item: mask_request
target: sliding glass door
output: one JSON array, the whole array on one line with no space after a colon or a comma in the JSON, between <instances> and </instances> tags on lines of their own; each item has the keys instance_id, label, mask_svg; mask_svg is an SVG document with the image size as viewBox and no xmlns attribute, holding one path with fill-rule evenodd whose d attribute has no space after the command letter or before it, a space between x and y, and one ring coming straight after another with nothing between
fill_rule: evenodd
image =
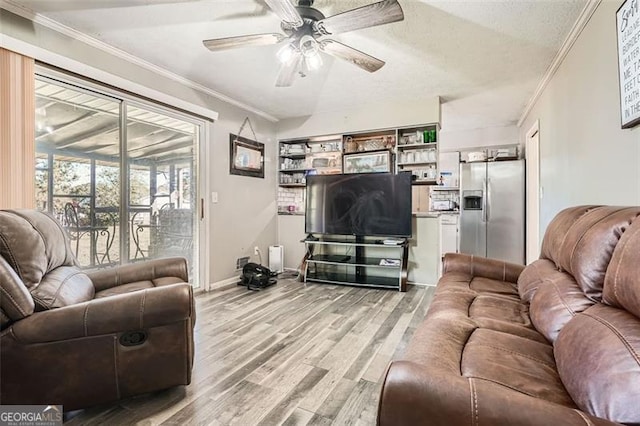
<instances>
[{"instance_id":1,"label":"sliding glass door","mask_svg":"<svg viewBox=\"0 0 640 426\"><path fill-rule=\"evenodd\" d=\"M131 260L178 256L186 256L190 264L194 264L197 260L194 254L198 253L197 246L198 205L197 164L197 148L199 144L199 127L192 123L128 102L126 106L127 128L127 153L129 193L129 221L131 225L129 247L129 255Z\"/></svg>"},{"instance_id":2,"label":"sliding glass door","mask_svg":"<svg viewBox=\"0 0 640 426\"><path fill-rule=\"evenodd\" d=\"M188 258L191 282L197 287L199 283L198 230L200 224L198 167L200 141L204 126L202 121L141 101L109 94L39 75L36 82L36 187L38 208L52 213L68 231L73 251L82 267L93 268L163 257L180 256Z\"/></svg>"}]
</instances>

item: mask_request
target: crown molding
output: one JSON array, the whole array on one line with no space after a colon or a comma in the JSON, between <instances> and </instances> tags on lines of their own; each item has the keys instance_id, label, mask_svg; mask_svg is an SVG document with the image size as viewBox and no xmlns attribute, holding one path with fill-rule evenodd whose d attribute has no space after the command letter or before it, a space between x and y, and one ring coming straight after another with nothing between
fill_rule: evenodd
<instances>
[{"instance_id":1,"label":"crown molding","mask_svg":"<svg viewBox=\"0 0 640 426\"><path fill-rule=\"evenodd\" d=\"M12 0L0 0L0 9L4 9L10 12L71 38L91 46L104 52L124 60L188 87L255 114L271 122L278 122L279 119L261 110L246 104L179 75L159 66L153 64L106 43L61 23L36 12L22 5L16 3Z\"/></svg>"},{"instance_id":2,"label":"crown molding","mask_svg":"<svg viewBox=\"0 0 640 426\"><path fill-rule=\"evenodd\" d=\"M598 7L602 0L589 0L583 9L557 54L539 84L536 90L531 98L517 123L517 127L521 127L534 106L541 96L572 47Z\"/></svg>"}]
</instances>

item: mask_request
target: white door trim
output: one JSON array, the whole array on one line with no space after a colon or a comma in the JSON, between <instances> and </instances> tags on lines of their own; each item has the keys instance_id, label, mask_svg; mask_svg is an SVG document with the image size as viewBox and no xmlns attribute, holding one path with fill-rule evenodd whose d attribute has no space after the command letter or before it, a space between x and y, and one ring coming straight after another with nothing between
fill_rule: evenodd
<instances>
[{"instance_id":1,"label":"white door trim","mask_svg":"<svg viewBox=\"0 0 640 426\"><path fill-rule=\"evenodd\" d=\"M526 134L525 142L526 164L526 264L530 263L539 257L540 249L540 198L541 193L540 186L540 176L539 119L535 122Z\"/></svg>"}]
</instances>

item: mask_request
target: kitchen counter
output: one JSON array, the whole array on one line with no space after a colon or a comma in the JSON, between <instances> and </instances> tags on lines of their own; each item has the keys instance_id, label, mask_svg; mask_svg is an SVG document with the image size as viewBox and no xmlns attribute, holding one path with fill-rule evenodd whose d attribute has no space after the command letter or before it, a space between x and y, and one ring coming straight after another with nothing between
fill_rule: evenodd
<instances>
[{"instance_id":1,"label":"kitchen counter","mask_svg":"<svg viewBox=\"0 0 640 426\"><path fill-rule=\"evenodd\" d=\"M457 211L440 211L420 212L416 212L412 213L412 216L415 217L437 218L443 215L457 215L461 212Z\"/></svg>"}]
</instances>

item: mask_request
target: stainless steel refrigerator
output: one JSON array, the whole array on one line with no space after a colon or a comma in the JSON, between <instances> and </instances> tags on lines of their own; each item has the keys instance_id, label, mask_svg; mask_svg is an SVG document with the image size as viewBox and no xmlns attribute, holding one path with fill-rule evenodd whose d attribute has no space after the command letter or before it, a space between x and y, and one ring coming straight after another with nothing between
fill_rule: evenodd
<instances>
[{"instance_id":1,"label":"stainless steel refrigerator","mask_svg":"<svg viewBox=\"0 0 640 426\"><path fill-rule=\"evenodd\" d=\"M460 169L461 208L460 213L460 252L522 264L525 262L525 173L524 160L462 163Z\"/></svg>"}]
</instances>

